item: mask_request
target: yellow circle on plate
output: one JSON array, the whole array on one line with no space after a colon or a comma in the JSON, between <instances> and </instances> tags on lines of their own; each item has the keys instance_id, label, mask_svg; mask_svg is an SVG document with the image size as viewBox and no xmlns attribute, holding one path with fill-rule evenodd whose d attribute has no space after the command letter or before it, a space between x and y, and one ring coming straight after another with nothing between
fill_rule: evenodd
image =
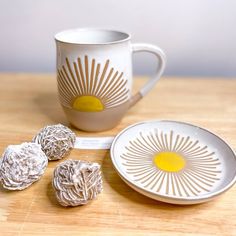
<instances>
[{"instance_id":1,"label":"yellow circle on plate","mask_svg":"<svg viewBox=\"0 0 236 236\"><path fill-rule=\"evenodd\" d=\"M175 152L161 152L154 155L154 156L153 160L156 166L160 169L164 171L173 172L177 172L181 170L185 167L185 159L179 154Z\"/></svg>"},{"instance_id":2,"label":"yellow circle on plate","mask_svg":"<svg viewBox=\"0 0 236 236\"><path fill-rule=\"evenodd\" d=\"M104 107L102 103L97 97L88 95L83 95L85 96L80 96L75 99L73 103L73 108L80 111L87 112L94 112L101 111L105 108Z\"/></svg>"}]
</instances>

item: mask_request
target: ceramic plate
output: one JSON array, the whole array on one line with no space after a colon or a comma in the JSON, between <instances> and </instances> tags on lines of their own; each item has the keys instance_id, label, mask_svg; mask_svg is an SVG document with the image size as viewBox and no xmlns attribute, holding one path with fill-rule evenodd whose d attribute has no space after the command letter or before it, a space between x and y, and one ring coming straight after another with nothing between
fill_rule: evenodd
<instances>
[{"instance_id":1,"label":"ceramic plate","mask_svg":"<svg viewBox=\"0 0 236 236\"><path fill-rule=\"evenodd\" d=\"M190 124L173 121L149 121L136 124L129 127L118 134L114 140L111 147L111 159L116 170L122 179L131 187L143 194L154 199L170 203L179 204L194 204L207 201L215 197L229 189L236 182L236 157L234 152L224 140L207 130Z\"/></svg>"}]
</instances>

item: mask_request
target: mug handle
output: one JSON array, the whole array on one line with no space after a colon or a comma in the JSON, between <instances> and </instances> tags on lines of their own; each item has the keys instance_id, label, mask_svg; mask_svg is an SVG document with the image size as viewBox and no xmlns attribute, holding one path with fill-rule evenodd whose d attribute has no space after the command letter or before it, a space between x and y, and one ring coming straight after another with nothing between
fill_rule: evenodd
<instances>
[{"instance_id":1,"label":"mug handle","mask_svg":"<svg viewBox=\"0 0 236 236\"><path fill-rule=\"evenodd\" d=\"M150 91L154 86L159 79L163 72L166 65L166 57L164 52L160 48L156 46L151 44L141 43L134 43L136 44L132 44L132 53L141 52L148 52L154 54L159 62L159 67L157 71L155 76L148 81L136 94L131 97L130 102L130 107L132 107L134 105Z\"/></svg>"}]
</instances>

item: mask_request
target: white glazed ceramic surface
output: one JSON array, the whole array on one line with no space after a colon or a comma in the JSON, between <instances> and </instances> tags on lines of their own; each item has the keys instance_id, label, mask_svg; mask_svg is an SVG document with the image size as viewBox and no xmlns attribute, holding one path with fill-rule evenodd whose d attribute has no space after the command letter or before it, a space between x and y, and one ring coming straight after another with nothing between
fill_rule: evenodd
<instances>
[{"instance_id":1,"label":"white glazed ceramic surface","mask_svg":"<svg viewBox=\"0 0 236 236\"><path fill-rule=\"evenodd\" d=\"M58 33L55 37L57 48L57 76L59 96L61 104L69 120L72 124L80 129L91 131L99 131L112 128L118 123L128 109L148 93L148 92L155 84L159 79L165 67L165 55L161 49L156 46L148 44L131 44L130 35L122 32L98 29L73 29ZM159 62L159 66L156 75L151 79L147 83L139 92L132 96L132 85L133 81L132 72L132 53L139 51L146 51L155 55Z\"/></svg>"},{"instance_id":2,"label":"white glazed ceramic surface","mask_svg":"<svg viewBox=\"0 0 236 236\"><path fill-rule=\"evenodd\" d=\"M236 159L235 154L226 142L211 132L199 127L185 123L173 121L151 121L134 124L118 134L111 146L111 158L114 166L121 178L131 187L143 194L154 199L175 204L194 204L207 201L217 196L225 191L235 183L236 179Z\"/></svg>"}]
</instances>

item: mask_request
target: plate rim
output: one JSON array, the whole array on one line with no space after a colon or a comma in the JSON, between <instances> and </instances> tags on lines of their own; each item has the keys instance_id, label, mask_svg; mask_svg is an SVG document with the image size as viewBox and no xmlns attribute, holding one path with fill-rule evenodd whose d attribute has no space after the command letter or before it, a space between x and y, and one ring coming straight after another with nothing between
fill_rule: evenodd
<instances>
[{"instance_id":1,"label":"plate rim","mask_svg":"<svg viewBox=\"0 0 236 236\"><path fill-rule=\"evenodd\" d=\"M152 120L147 120L135 123L126 127L126 128L120 131L115 137L111 145L110 152L111 159L113 166L121 179L125 182L123 179L124 179L132 185L135 185L135 187L139 188L145 192L149 194L153 194L166 199L175 200L179 200L189 202L203 201L204 200L206 201L218 196L225 192L233 186L236 182L236 171L234 176L226 186L222 188L217 191L212 192L212 191L204 195L197 196L185 197L167 196L159 193L155 193L141 186L139 186L135 183L134 183L125 177L116 165L115 159L114 156L115 156L114 149L117 141L123 133L124 134L128 130L136 126L144 124L154 123L159 122L159 123L164 122L174 123L186 125L195 128L203 130L203 131L211 134L216 137L215 138L219 139L229 148L233 155L236 163L236 151L222 138L211 131L205 128L189 123L181 121L171 120L159 120L156 119Z\"/></svg>"}]
</instances>

